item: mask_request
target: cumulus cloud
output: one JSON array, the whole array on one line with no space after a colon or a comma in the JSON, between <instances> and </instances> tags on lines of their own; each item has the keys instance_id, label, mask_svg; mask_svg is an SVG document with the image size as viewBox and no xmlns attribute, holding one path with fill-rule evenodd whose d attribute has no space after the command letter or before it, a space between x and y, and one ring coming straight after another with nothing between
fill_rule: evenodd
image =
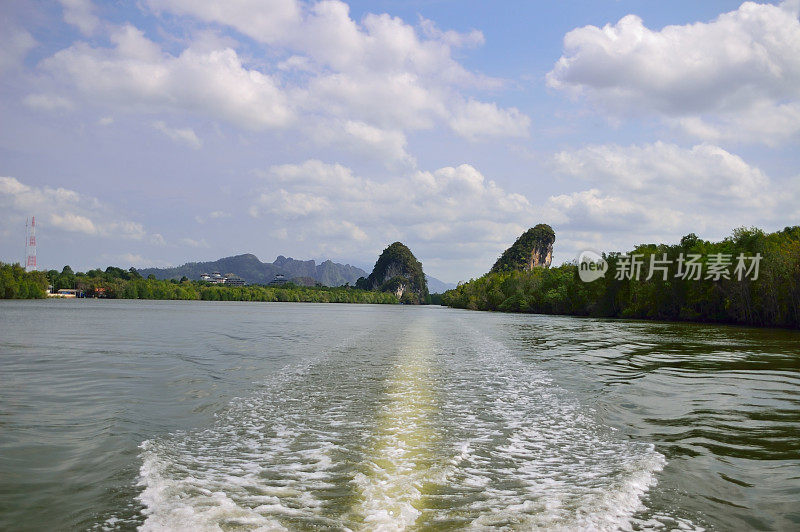
<instances>
[{"instance_id":1,"label":"cumulus cloud","mask_svg":"<svg viewBox=\"0 0 800 532\"><path fill-rule=\"evenodd\" d=\"M725 237L733 228L744 225L774 226L787 218L800 196L781 193L781 186L769 179L762 170L749 164L740 157L714 145L702 144L688 149L661 142L636 146L601 145L559 152L554 158L554 170L590 187L576 192L551 196L542 207L542 212L560 228L566 231L567 239L576 250L577 241L605 250L626 249L640 242L673 241L692 231L710 238Z\"/></svg>"},{"instance_id":2,"label":"cumulus cloud","mask_svg":"<svg viewBox=\"0 0 800 532\"><path fill-rule=\"evenodd\" d=\"M30 215L37 215L37 221L66 232L95 236L117 237L141 240L147 235L141 223L120 219L111 209L94 198L82 195L75 191L63 188L39 187L29 186L12 177L0 177L0 217L5 225L17 223Z\"/></svg>"},{"instance_id":3,"label":"cumulus cloud","mask_svg":"<svg viewBox=\"0 0 800 532\"><path fill-rule=\"evenodd\" d=\"M716 116L708 114L701 116L690 116L678 118L671 118L666 121L691 136L714 142L733 141L764 144L768 146L775 147L795 136L800 130L800 103L795 102L785 103L775 103L765 98L754 102L750 106L737 112L730 112Z\"/></svg>"},{"instance_id":4,"label":"cumulus cloud","mask_svg":"<svg viewBox=\"0 0 800 532\"><path fill-rule=\"evenodd\" d=\"M93 47L86 43L77 43L42 62L42 67L56 77L69 83L86 97L116 105L124 109L138 108L145 111L186 110L228 121L249 129L260 129L284 126L293 118L285 95L270 76L244 66L236 51L230 48L202 52L190 47L177 56L164 53L157 44L146 38L141 31L128 24L112 31L110 38L114 46L110 48Z\"/></svg>"},{"instance_id":5,"label":"cumulus cloud","mask_svg":"<svg viewBox=\"0 0 800 532\"><path fill-rule=\"evenodd\" d=\"M156 12L166 11L183 15L191 15L207 22L224 24L235 28L251 38L269 43L285 37L301 22L301 10L299 2L292 0L229 0L223 3L207 0L147 0L147 4Z\"/></svg>"},{"instance_id":6,"label":"cumulus cloud","mask_svg":"<svg viewBox=\"0 0 800 532\"><path fill-rule=\"evenodd\" d=\"M407 140L405 135L402 131L381 129L370 125L364 122L354 121L347 121L344 125L344 130L347 135L348 141L356 140L357 144L381 158L391 161L405 161L413 164L414 160L406 151Z\"/></svg>"},{"instance_id":7,"label":"cumulus cloud","mask_svg":"<svg viewBox=\"0 0 800 532\"><path fill-rule=\"evenodd\" d=\"M40 63L56 82L78 91L84 98L129 110L193 112L253 130L297 128L336 125L352 141L390 160L412 162L405 150L405 134L410 131L444 126L467 138L525 136L531 120L516 108L507 109L466 96L465 92L499 87L501 82L467 70L451 55L454 48L480 45L484 41L481 32L440 31L431 21L422 20L418 28L390 15L366 14L359 22L351 18L348 4L335 0L307 3L290 0L212 2L208 1L151 0L146 3L153 11L191 17L208 29L223 25L265 47L265 64L250 67L230 39L197 38L180 53L168 53L131 24L108 28L111 47L78 42ZM332 135L314 135L319 140L331 139ZM70 5L85 5L77 0L69 0Z\"/></svg>"},{"instance_id":8,"label":"cumulus cloud","mask_svg":"<svg viewBox=\"0 0 800 532\"><path fill-rule=\"evenodd\" d=\"M495 103L486 103L473 100L469 100L457 109L450 124L453 130L463 137L473 140L483 136L510 137L527 137L530 119L516 108L500 109Z\"/></svg>"},{"instance_id":9,"label":"cumulus cloud","mask_svg":"<svg viewBox=\"0 0 800 532\"><path fill-rule=\"evenodd\" d=\"M78 232L93 235L97 234L98 230L95 224L88 218L84 216L70 213L66 213L62 214L58 213L52 213L50 216L50 222L52 226L70 232Z\"/></svg>"},{"instance_id":10,"label":"cumulus cloud","mask_svg":"<svg viewBox=\"0 0 800 532\"><path fill-rule=\"evenodd\" d=\"M434 21L420 17L420 27L424 35L430 39L441 41L454 48L460 48L464 47L469 48L481 46L485 43L485 38L482 32L474 29L467 33L462 33L451 30L443 31L436 25Z\"/></svg>"},{"instance_id":11,"label":"cumulus cloud","mask_svg":"<svg viewBox=\"0 0 800 532\"><path fill-rule=\"evenodd\" d=\"M418 171L386 181L357 176L350 168L309 159L305 163L273 166L266 175L268 185L256 199L251 210L253 216L268 217L276 223L289 223L294 238L303 239L310 236L326 236L314 253L337 252L359 257L365 252L372 253L398 238L411 243L419 257L453 255L453 259L467 257L488 263L493 253L512 241L534 220L536 215L529 200L522 195L506 191L470 165L440 168L434 171ZM439 265L444 272L450 266Z\"/></svg>"},{"instance_id":12,"label":"cumulus cloud","mask_svg":"<svg viewBox=\"0 0 800 532\"><path fill-rule=\"evenodd\" d=\"M761 170L748 164L740 157L714 145L702 144L688 149L662 142L652 144L627 146L609 145L591 146L572 151L563 151L556 154L555 159L559 170L563 173L602 184L607 188L632 191L639 199L643 197L672 204L685 204L687 200L701 201L705 206L728 207L734 202L738 206L771 207L775 198L769 194L769 179Z\"/></svg>"},{"instance_id":13,"label":"cumulus cloud","mask_svg":"<svg viewBox=\"0 0 800 532\"><path fill-rule=\"evenodd\" d=\"M101 23L100 19L94 14L94 6L90 0L60 0L64 10L64 20L68 23L78 28L84 35L89 36L93 34L100 27Z\"/></svg>"},{"instance_id":14,"label":"cumulus cloud","mask_svg":"<svg viewBox=\"0 0 800 532\"><path fill-rule=\"evenodd\" d=\"M580 249L626 250L642 242L675 241L692 231L706 238L722 238L741 225L775 227L791 217L800 202L800 187L773 182L760 168L715 145L701 144L687 148L661 142L638 145L599 145L561 151L553 157L551 169L577 190L534 201L521 194L505 190L471 165L450 166L431 171L414 171L385 181L361 176L344 166L311 160L298 164L272 166L263 176L267 183L252 203L250 215L266 218L276 227L289 228L293 240L318 243L310 252L323 255L332 253L365 260L388 243L398 239L408 243L423 261L430 257L437 273L456 280L465 267L475 273L486 272L498 255L526 229L539 222L551 223L558 233L558 260L570 260Z\"/></svg>"},{"instance_id":15,"label":"cumulus cloud","mask_svg":"<svg viewBox=\"0 0 800 532\"><path fill-rule=\"evenodd\" d=\"M639 16L629 15L605 27L587 26L570 31L564 38L564 53L546 79L550 86L577 95L582 95L613 114L654 113L683 128L687 133L708 140L725 139L774 143L785 140L800 132L800 27L797 2L786 2L780 5L745 2L737 10L721 15L711 22L669 26L657 31L647 28Z\"/></svg>"},{"instance_id":16,"label":"cumulus cloud","mask_svg":"<svg viewBox=\"0 0 800 532\"><path fill-rule=\"evenodd\" d=\"M301 192L295 193L282 189L277 191L262 193L258 199L258 203L265 211L275 214L279 214L287 218L293 218L307 216L311 214L326 212L331 210L332 206L325 197ZM253 215L257 216L259 211L252 210Z\"/></svg>"},{"instance_id":17,"label":"cumulus cloud","mask_svg":"<svg viewBox=\"0 0 800 532\"><path fill-rule=\"evenodd\" d=\"M161 132L174 141L188 146L194 149L198 149L202 147L202 141L191 128L175 128L168 126L164 121L157 121L152 124L153 128Z\"/></svg>"},{"instance_id":18,"label":"cumulus cloud","mask_svg":"<svg viewBox=\"0 0 800 532\"><path fill-rule=\"evenodd\" d=\"M37 43L30 33L24 30L10 25L0 17L0 34L3 34L3 45L0 49L0 74L13 69L18 68L29 51L35 47Z\"/></svg>"}]
</instances>

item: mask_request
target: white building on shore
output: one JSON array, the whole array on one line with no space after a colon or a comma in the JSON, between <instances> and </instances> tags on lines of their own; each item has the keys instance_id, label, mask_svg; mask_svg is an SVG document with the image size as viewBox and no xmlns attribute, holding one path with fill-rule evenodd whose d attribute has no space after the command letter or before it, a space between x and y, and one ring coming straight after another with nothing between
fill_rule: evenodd
<instances>
[{"instance_id":1,"label":"white building on shore","mask_svg":"<svg viewBox=\"0 0 800 532\"><path fill-rule=\"evenodd\" d=\"M205 273L201 274L200 279L202 281L208 282L212 284L224 284L232 286L243 286L246 284L244 280L236 274L230 273L223 276L220 272L212 272L211 274Z\"/></svg>"}]
</instances>

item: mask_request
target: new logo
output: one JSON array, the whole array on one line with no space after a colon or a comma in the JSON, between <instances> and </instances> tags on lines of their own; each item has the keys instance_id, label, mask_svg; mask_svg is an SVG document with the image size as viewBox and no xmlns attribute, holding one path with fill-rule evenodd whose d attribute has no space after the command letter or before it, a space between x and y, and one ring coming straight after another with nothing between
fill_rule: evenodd
<instances>
[{"instance_id":1,"label":"new logo","mask_svg":"<svg viewBox=\"0 0 800 532\"><path fill-rule=\"evenodd\" d=\"M585 250L580 253L577 259L578 271L580 279L584 282L592 282L604 276L608 269L608 265L604 258L597 252L590 250Z\"/></svg>"}]
</instances>

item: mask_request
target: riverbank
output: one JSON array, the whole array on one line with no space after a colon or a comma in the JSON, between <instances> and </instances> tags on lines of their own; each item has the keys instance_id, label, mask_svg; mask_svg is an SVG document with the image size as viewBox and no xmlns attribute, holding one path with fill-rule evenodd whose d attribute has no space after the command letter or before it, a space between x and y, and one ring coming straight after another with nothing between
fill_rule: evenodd
<instances>
[{"instance_id":1,"label":"riverbank","mask_svg":"<svg viewBox=\"0 0 800 532\"><path fill-rule=\"evenodd\" d=\"M109 266L105 271L99 269L75 273L67 266L60 273L55 270L46 273L37 271L27 272L20 266L0 263L0 299L39 299L47 297L121 299L234 301L283 302L338 303L387 304L400 303L395 294L362 290L347 286L340 287L283 285L275 287L258 285L240 286L215 285L197 281L158 280L154 278L143 279L134 269L126 270Z\"/></svg>"},{"instance_id":2,"label":"riverbank","mask_svg":"<svg viewBox=\"0 0 800 532\"><path fill-rule=\"evenodd\" d=\"M755 229L737 229L732 236L720 242L703 241L694 235L685 236L678 245L642 245L625 255L617 253L601 256L607 265L606 274L590 282L582 281L576 263L553 268L536 268L526 271L494 272L469 281L442 295L442 305L456 308L521 313L642 319L671 322L698 322L798 329L800 325L800 227L794 226L771 234ZM699 257L696 264L701 275L684 275L688 257ZM760 257L756 269L737 273L735 268L741 255L748 269L753 263L753 257ZM641 268L632 272L630 257L635 257ZM726 269L713 270L718 261L728 261ZM649 271L650 264L663 264L664 270Z\"/></svg>"}]
</instances>

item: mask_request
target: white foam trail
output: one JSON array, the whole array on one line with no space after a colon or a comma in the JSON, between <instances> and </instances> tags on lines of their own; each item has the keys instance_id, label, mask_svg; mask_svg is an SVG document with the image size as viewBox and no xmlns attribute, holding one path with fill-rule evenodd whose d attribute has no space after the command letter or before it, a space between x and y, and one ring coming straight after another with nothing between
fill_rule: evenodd
<instances>
[{"instance_id":1,"label":"white foam trail","mask_svg":"<svg viewBox=\"0 0 800 532\"><path fill-rule=\"evenodd\" d=\"M365 529L381 531L398 531L412 527L421 514L420 506L425 485L433 481L438 468L433 459L432 450L437 436L432 421L432 414L436 408L433 387L429 377L432 356L430 334L426 328L416 328L405 334L409 340L400 348L397 363L386 384L386 400L379 413L369 452L354 479L360 497L355 513Z\"/></svg>"},{"instance_id":2,"label":"white foam trail","mask_svg":"<svg viewBox=\"0 0 800 532\"><path fill-rule=\"evenodd\" d=\"M139 485L144 488L138 498L145 508L143 512L146 518L140 530L216 530L241 528L251 530L287 530L284 520L303 522L322 527L335 525L323 512L323 502L318 495L335 484L335 464L331 456L340 447L335 441L341 436L336 429L319 430L305 414L303 396L314 391L300 388L312 365L305 365L285 374L265 388L263 392L235 402L213 427L204 431L175 434L165 439L143 441ZM334 407L330 413L333 418L336 412Z\"/></svg>"},{"instance_id":3,"label":"white foam trail","mask_svg":"<svg viewBox=\"0 0 800 532\"><path fill-rule=\"evenodd\" d=\"M440 324L441 335L427 322L417 321L405 328L380 330L372 341L353 341L353 350L288 373L246 399L238 400L207 430L178 434L142 443L141 501L145 508L144 530L216 530L231 529L280 530L302 528L357 529L391 531L424 528L618 530L631 528L644 496L666 461L651 445L629 440L598 423L590 410L531 364L521 361L505 345L458 322Z\"/></svg>"},{"instance_id":4,"label":"white foam trail","mask_svg":"<svg viewBox=\"0 0 800 532\"><path fill-rule=\"evenodd\" d=\"M642 497L655 482L657 472L663 468L666 459L651 446L622 439L606 427L597 424L587 408L553 383L549 376L516 359L503 345L473 331L471 342L474 347L468 379L451 373L452 381L443 388L457 391L448 396L445 407L447 417L454 427L469 427L460 445L459 466L450 479L451 489L467 494L468 504L446 511L453 519L461 518L465 527L480 528L493 527L600 530L630 529L633 516L643 508Z\"/></svg>"}]
</instances>

